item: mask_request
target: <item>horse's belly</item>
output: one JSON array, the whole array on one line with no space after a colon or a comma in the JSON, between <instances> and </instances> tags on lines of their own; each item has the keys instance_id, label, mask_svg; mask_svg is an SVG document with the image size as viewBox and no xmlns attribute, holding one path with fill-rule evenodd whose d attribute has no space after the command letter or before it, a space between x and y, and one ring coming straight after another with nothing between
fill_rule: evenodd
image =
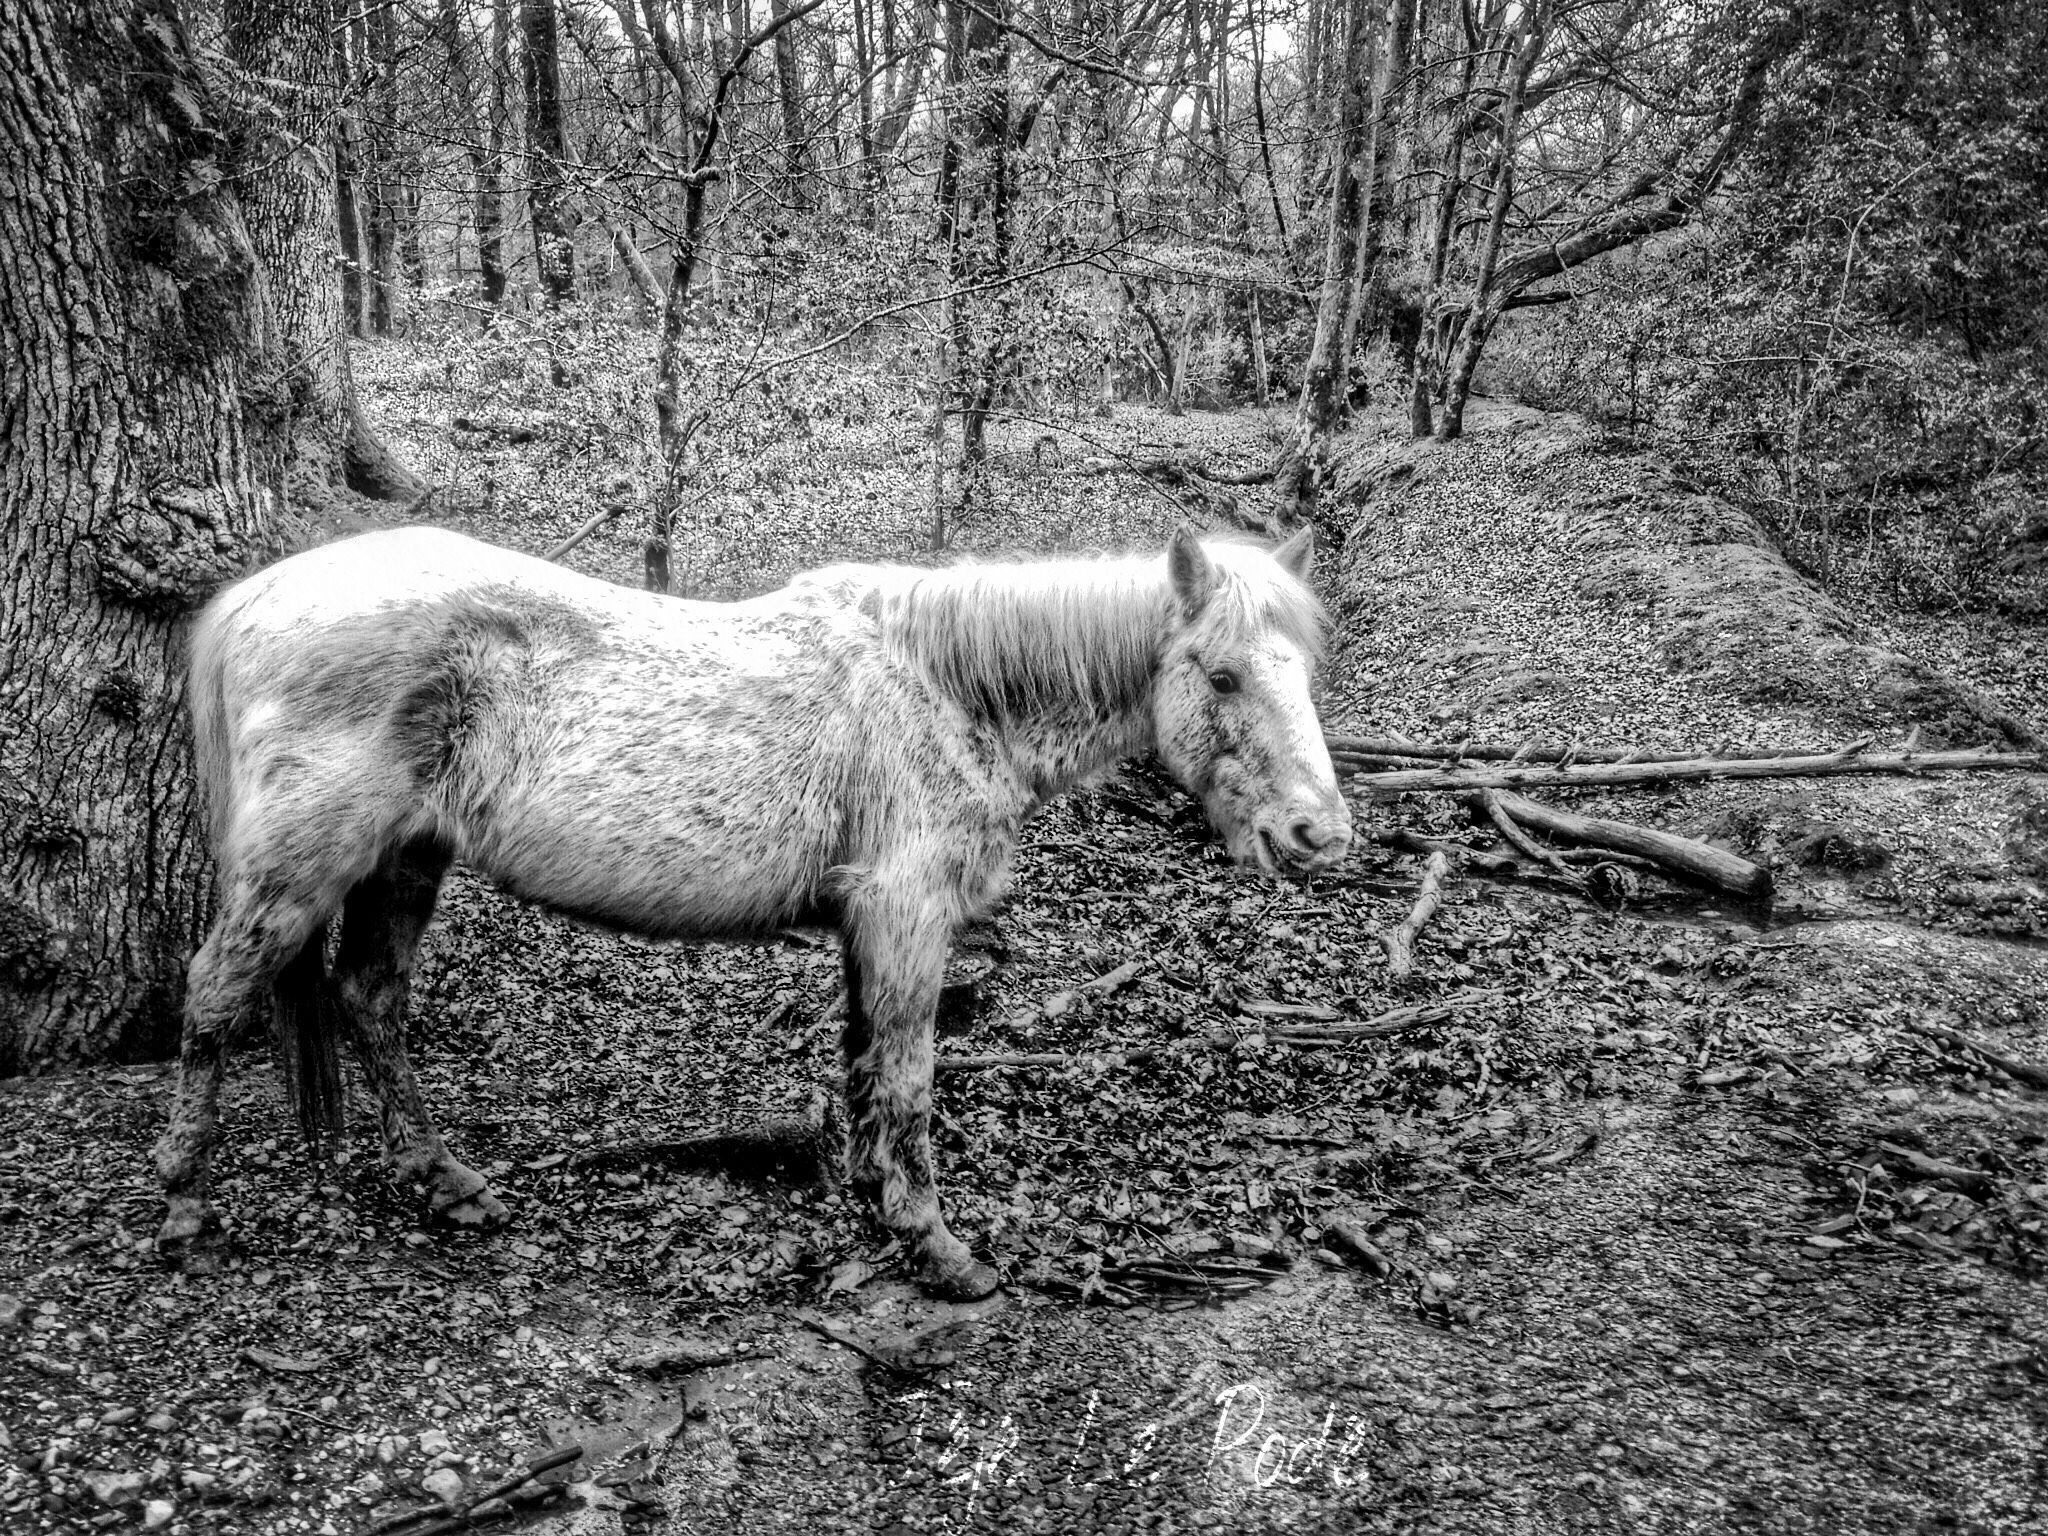
<instances>
[{"instance_id":1,"label":"horse's belly","mask_svg":"<svg viewBox=\"0 0 2048 1536\"><path fill-rule=\"evenodd\" d=\"M648 773L629 753L606 762L533 774L521 785L504 784L459 819L454 842L458 856L522 896L582 918L652 935L741 934L784 926L815 914L839 838L837 810L805 794L800 778L731 753L721 774Z\"/></svg>"}]
</instances>

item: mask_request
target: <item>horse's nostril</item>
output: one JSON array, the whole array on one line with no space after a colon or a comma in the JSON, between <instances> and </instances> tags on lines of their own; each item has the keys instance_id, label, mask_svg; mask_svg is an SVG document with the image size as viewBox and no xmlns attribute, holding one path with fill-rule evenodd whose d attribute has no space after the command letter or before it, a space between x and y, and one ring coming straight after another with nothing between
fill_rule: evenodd
<instances>
[{"instance_id":1,"label":"horse's nostril","mask_svg":"<svg viewBox=\"0 0 2048 1536\"><path fill-rule=\"evenodd\" d=\"M1293 848L1305 853L1314 853L1322 847L1326 839L1319 835L1319 829L1313 821L1305 818L1296 821L1287 829Z\"/></svg>"}]
</instances>

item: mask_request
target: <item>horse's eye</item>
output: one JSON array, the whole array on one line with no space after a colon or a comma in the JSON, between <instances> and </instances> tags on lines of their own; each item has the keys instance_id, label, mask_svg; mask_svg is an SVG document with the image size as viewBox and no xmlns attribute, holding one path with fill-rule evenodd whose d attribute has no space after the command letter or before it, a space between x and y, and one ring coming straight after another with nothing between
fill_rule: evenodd
<instances>
[{"instance_id":1,"label":"horse's eye","mask_svg":"<svg viewBox=\"0 0 2048 1536\"><path fill-rule=\"evenodd\" d=\"M1214 691L1220 695L1229 695L1238 692L1241 686L1241 680L1237 674L1231 671L1219 669L1210 673L1208 679Z\"/></svg>"}]
</instances>

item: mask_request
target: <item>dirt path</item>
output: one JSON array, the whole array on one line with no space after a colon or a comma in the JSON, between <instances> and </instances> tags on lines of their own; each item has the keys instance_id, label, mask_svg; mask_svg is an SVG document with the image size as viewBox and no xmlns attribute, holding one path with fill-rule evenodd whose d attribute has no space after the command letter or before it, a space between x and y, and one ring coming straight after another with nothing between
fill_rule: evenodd
<instances>
[{"instance_id":1,"label":"dirt path","mask_svg":"<svg viewBox=\"0 0 2048 1536\"><path fill-rule=\"evenodd\" d=\"M989 945L998 967L943 1049L1072 1051L1073 1067L946 1078L941 1157L956 1225L1015 1277L1006 1294L966 1309L915 1297L836 1190L789 1177L673 1169L654 1156L583 1167L573 1153L814 1110L832 1068L834 957L811 945L679 951L570 928L460 881L431 941L417 1007L425 1086L455 1140L512 1199L519 1224L483 1241L425 1232L409 1194L381 1186L363 1143L308 1176L264 1063L250 1055L231 1080L222 1174L243 1257L222 1276L165 1277L148 1250L156 1200L144 1159L168 1090L154 1066L4 1085L0 1105L0 1524L11 1532L147 1525L170 1531L352 1533L565 1443L586 1448L547 1531L1532 1532L2032 1532L2048 1521L2048 1310L2041 1301L2048 1101L1907 1027L1935 1023L2048 1062L2036 784L1840 782L1633 792L1594 803L1773 857L1822 824L1886 848L1876 868L1786 867L1777 925L1682 894L1618 915L1522 883L1457 882L1406 983L1389 982L1373 937L1411 897L1413 864L1366 854L1321 890L1270 890L1231 875L1185 802L1138 775L1063 805L1036 827ZM1327 592L1346 624L1325 718L1358 729L1671 744L1993 724L1955 687L1914 688L1852 619L1773 610L1783 579L1729 538L1675 538L1667 505L1549 419L1483 412L1467 445L1404 460L1360 444L1360 504ZM1155 494L1042 459L1025 432L999 439L997 491L969 537L990 547L1156 537L1179 513ZM1452 1011L1388 1040L1314 1051L1267 1038L1274 1004L1358 1017L1451 1000ZM1257 418L1128 418L1132 436L1255 457L1265 446ZM1132 1275L1207 1258L1264 1279L1242 1296L1150 1289ZM648 1375L634 1357L683 1339L736 1357L687 1375ZM1129 957L1145 965L1131 987L1006 1023ZM1758 588L1724 653L1697 638L1701 613L1725 617L1747 569ZM1334 1222L1368 1233L1391 1273L1378 1277L1332 1251ZM1422 797L1362 815L1451 831L1451 813ZM1833 647L1800 678L1787 648ZM629 566L625 531L590 558Z\"/></svg>"}]
</instances>

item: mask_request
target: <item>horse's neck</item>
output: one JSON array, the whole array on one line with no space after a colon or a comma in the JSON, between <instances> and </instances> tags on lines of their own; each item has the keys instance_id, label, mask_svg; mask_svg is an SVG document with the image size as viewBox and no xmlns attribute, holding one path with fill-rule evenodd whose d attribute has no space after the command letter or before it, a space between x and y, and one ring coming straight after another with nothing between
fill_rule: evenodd
<instances>
[{"instance_id":1,"label":"horse's neck","mask_svg":"<svg viewBox=\"0 0 2048 1536\"><path fill-rule=\"evenodd\" d=\"M974 718L1031 796L1040 803L1154 746L1153 688L1160 631L1171 605L1162 565L1137 559L1016 567L967 567L913 576L883 599L879 615L894 644L919 661L936 683Z\"/></svg>"},{"instance_id":2,"label":"horse's neck","mask_svg":"<svg viewBox=\"0 0 2048 1536\"><path fill-rule=\"evenodd\" d=\"M1104 718L1098 715L1084 719L1054 714L991 723L1005 759L1038 806L1109 771L1122 761L1150 752L1156 744L1149 691L1139 706Z\"/></svg>"}]
</instances>

